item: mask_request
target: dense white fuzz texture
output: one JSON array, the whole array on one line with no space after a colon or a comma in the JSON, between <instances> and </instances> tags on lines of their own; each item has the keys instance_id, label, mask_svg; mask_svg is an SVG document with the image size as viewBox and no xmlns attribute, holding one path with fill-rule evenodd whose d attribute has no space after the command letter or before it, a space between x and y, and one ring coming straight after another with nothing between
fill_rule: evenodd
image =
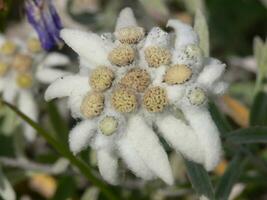
<instances>
[{"instance_id":1,"label":"dense white fuzz texture","mask_svg":"<svg viewBox=\"0 0 267 200\"><path fill-rule=\"evenodd\" d=\"M36 103L33 96L30 92L31 91L21 91L19 94L18 102L18 106L21 112L22 112L34 121L37 121L38 115L38 111ZM32 141L35 139L36 135L35 130L30 126L27 123L23 122L25 131L24 133L26 138L28 141Z\"/></svg>"},{"instance_id":2,"label":"dense white fuzz texture","mask_svg":"<svg viewBox=\"0 0 267 200\"><path fill-rule=\"evenodd\" d=\"M191 127L187 125L182 121L178 119L171 115L166 116L158 118L156 122L157 125L161 134L166 140L177 152L182 154L186 158L195 162L203 164L204 160L204 155L202 150L202 146L200 146L197 134L196 133Z\"/></svg>"},{"instance_id":3,"label":"dense white fuzz texture","mask_svg":"<svg viewBox=\"0 0 267 200\"><path fill-rule=\"evenodd\" d=\"M133 26L137 26L137 23L133 12L132 9L127 7L122 10L121 11L117 19L116 26L115 30L116 30L127 27Z\"/></svg>"},{"instance_id":4,"label":"dense white fuzz texture","mask_svg":"<svg viewBox=\"0 0 267 200\"><path fill-rule=\"evenodd\" d=\"M74 51L82 57L86 59L90 62L96 65L108 65L109 63L108 59L107 58L107 50L103 41L97 34L80 31L79 30L63 29L60 33L61 38L65 41L67 45L71 47Z\"/></svg>"},{"instance_id":5,"label":"dense white fuzz texture","mask_svg":"<svg viewBox=\"0 0 267 200\"><path fill-rule=\"evenodd\" d=\"M174 28L176 34L175 45L175 49L178 49L187 45L194 44L198 44L199 42L198 35L196 34L191 26L180 21L171 19L173 20L169 20L167 24L167 27L171 27Z\"/></svg>"},{"instance_id":6,"label":"dense white fuzz texture","mask_svg":"<svg viewBox=\"0 0 267 200\"><path fill-rule=\"evenodd\" d=\"M96 126L96 122L93 120L84 120L76 125L70 132L69 137L69 142L70 150L74 153L72 154L76 154L78 153L84 149L89 145L90 141L94 135L95 134Z\"/></svg>"},{"instance_id":7,"label":"dense white fuzz texture","mask_svg":"<svg viewBox=\"0 0 267 200\"><path fill-rule=\"evenodd\" d=\"M173 178L167 155L151 127L146 124L141 116L135 115L137 116L132 116L129 120L128 129L127 127L126 135L138 154L144 161L149 168L159 177L168 184L173 184Z\"/></svg>"},{"instance_id":8,"label":"dense white fuzz texture","mask_svg":"<svg viewBox=\"0 0 267 200\"><path fill-rule=\"evenodd\" d=\"M58 69L44 68L42 70L38 70L36 73L36 77L40 82L48 84L51 83L57 79L64 76L66 76L72 74L68 72L63 70Z\"/></svg>"},{"instance_id":9,"label":"dense white fuzz texture","mask_svg":"<svg viewBox=\"0 0 267 200\"><path fill-rule=\"evenodd\" d=\"M168 33L164 31L160 28L159 27L155 27L151 29L151 30L148 34L145 41L145 47L152 46L158 46L167 48L169 45L169 37Z\"/></svg>"},{"instance_id":10,"label":"dense white fuzz texture","mask_svg":"<svg viewBox=\"0 0 267 200\"><path fill-rule=\"evenodd\" d=\"M219 79L220 79L225 70L226 66L225 64L221 63L218 63L214 64L206 65L203 70L199 75L197 82L201 85L208 88L211 88L214 83Z\"/></svg>"},{"instance_id":11,"label":"dense white fuzz texture","mask_svg":"<svg viewBox=\"0 0 267 200\"><path fill-rule=\"evenodd\" d=\"M100 174L107 182L113 185L117 185L119 183L118 168L118 157L113 153L111 149L102 149L97 151L97 162Z\"/></svg>"},{"instance_id":12,"label":"dense white fuzz texture","mask_svg":"<svg viewBox=\"0 0 267 200\"><path fill-rule=\"evenodd\" d=\"M210 171L214 169L216 167L220 160L221 156L221 147L220 134L214 122L211 117L209 112L207 108L203 107L198 108L193 106L194 107L189 107L181 108L184 113L185 116L193 130L195 131L198 136L199 142L204 152L205 158L204 165L206 169L206 170Z\"/></svg>"},{"instance_id":13,"label":"dense white fuzz texture","mask_svg":"<svg viewBox=\"0 0 267 200\"><path fill-rule=\"evenodd\" d=\"M75 75L71 76L73 75L69 76L67 76L59 78L48 87L45 93L45 100L48 101L52 99L57 98L65 97L88 92L90 89L88 81L88 77L84 76Z\"/></svg>"},{"instance_id":14,"label":"dense white fuzz texture","mask_svg":"<svg viewBox=\"0 0 267 200\"><path fill-rule=\"evenodd\" d=\"M126 164L129 169L137 176L145 180L150 180L155 178L155 174L150 170L146 164L141 158L127 137L124 137L118 141L118 147L119 153L123 160Z\"/></svg>"},{"instance_id":15,"label":"dense white fuzz texture","mask_svg":"<svg viewBox=\"0 0 267 200\"><path fill-rule=\"evenodd\" d=\"M221 81L219 82L215 82L217 83L213 84L211 90L212 90L212 94L219 96L224 94L228 87L229 85L225 82Z\"/></svg>"},{"instance_id":16,"label":"dense white fuzz texture","mask_svg":"<svg viewBox=\"0 0 267 200\"><path fill-rule=\"evenodd\" d=\"M172 86L166 86L166 88L168 99L171 104L175 105L179 104L180 99L181 100L185 93L186 89L185 85L176 85Z\"/></svg>"}]
</instances>

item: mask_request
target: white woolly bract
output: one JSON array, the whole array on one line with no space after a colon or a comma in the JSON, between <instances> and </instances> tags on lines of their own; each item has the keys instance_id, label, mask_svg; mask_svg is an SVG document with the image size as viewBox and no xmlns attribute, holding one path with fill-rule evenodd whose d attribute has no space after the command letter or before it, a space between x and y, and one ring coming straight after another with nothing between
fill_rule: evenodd
<instances>
[{"instance_id":1,"label":"white woolly bract","mask_svg":"<svg viewBox=\"0 0 267 200\"><path fill-rule=\"evenodd\" d=\"M169 102L174 105L177 105L179 101L183 98L184 94L185 94L186 88L184 85L176 85L172 86L166 86L166 88L164 89L166 89Z\"/></svg>"},{"instance_id":2,"label":"white woolly bract","mask_svg":"<svg viewBox=\"0 0 267 200\"><path fill-rule=\"evenodd\" d=\"M74 153L72 154L76 154L78 153L84 149L89 145L90 141L94 135L95 133L96 128L96 124L94 120L84 120L76 125L70 132L69 137L69 142L70 150Z\"/></svg>"},{"instance_id":3,"label":"white woolly bract","mask_svg":"<svg viewBox=\"0 0 267 200\"><path fill-rule=\"evenodd\" d=\"M222 82L217 82L213 85L211 91L212 89L212 94L219 96L224 94L227 89L229 86L229 84L225 82L221 81Z\"/></svg>"},{"instance_id":4,"label":"white woolly bract","mask_svg":"<svg viewBox=\"0 0 267 200\"><path fill-rule=\"evenodd\" d=\"M80 94L76 94L69 97L68 100L68 106L71 111L71 114L73 118L84 118L84 117L81 112L80 108L84 97L86 92L85 93L81 92Z\"/></svg>"},{"instance_id":5,"label":"white woolly bract","mask_svg":"<svg viewBox=\"0 0 267 200\"><path fill-rule=\"evenodd\" d=\"M32 95L29 91L22 91L19 93L18 102L18 107L22 113L23 113L28 116L28 117L34 121L37 121L38 115L38 111L36 103L33 96ZM36 136L36 132L35 131L32 127L27 124L23 122L24 130L25 130L24 133L27 140L30 141L30 142L34 140Z\"/></svg>"},{"instance_id":6,"label":"white woolly bract","mask_svg":"<svg viewBox=\"0 0 267 200\"><path fill-rule=\"evenodd\" d=\"M108 54L103 41L97 34L80 31L79 30L63 29L60 33L61 38L66 42L68 46L69 46L78 54L82 57L86 59L91 63L95 64L96 65L109 65L109 62L107 58L107 54Z\"/></svg>"},{"instance_id":7,"label":"white woolly bract","mask_svg":"<svg viewBox=\"0 0 267 200\"><path fill-rule=\"evenodd\" d=\"M100 174L107 182L113 185L117 185L119 183L118 168L118 157L113 153L111 149L102 149L97 151L97 162Z\"/></svg>"},{"instance_id":8,"label":"white woolly bract","mask_svg":"<svg viewBox=\"0 0 267 200\"><path fill-rule=\"evenodd\" d=\"M66 56L62 54L54 52L53 53L49 53L43 61L42 64L44 67L48 67L48 68L57 66L61 66L65 65L70 64L70 59Z\"/></svg>"},{"instance_id":9,"label":"white woolly bract","mask_svg":"<svg viewBox=\"0 0 267 200\"><path fill-rule=\"evenodd\" d=\"M5 83L5 87L3 89L3 94L2 98L6 101L13 104L17 95L19 89L16 83L14 75L8 75L10 76L6 77Z\"/></svg>"},{"instance_id":10,"label":"white woolly bract","mask_svg":"<svg viewBox=\"0 0 267 200\"><path fill-rule=\"evenodd\" d=\"M48 101L52 99L57 98L65 97L88 92L90 89L88 81L88 77L85 77L77 75L69 76L67 76L59 78L48 87L45 93L45 100Z\"/></svg>"},{"instance_id":11,"label":"white woolly bract","mask_svg":"<svg viewBox=\"0 0 267 200\"><path fill-rule=\"evenodd\" d=\"M155 174L151 171L139 155L133 147L133 146L127 137L124 137L118 141L118 150L121 157L129 169L137 176L144 179L145 180L150 180L155 178Z\"/></svg>"},{"instance_id":12,"label":"white woolly bract","mask_svg":"<svg viewBox=\"0 0 267 200\"><path fill-rule=\"evenodd\" d=\"M126 137L128 137L133 147L149 168L159 177L168 184L173 184L173 178L167 155L160 143L156 135L151 128L145 123L143 118L137 115L130 117L128 124L128 127L126 133Z\"/></svg>"},{"instance_id":13,"label":"white woolly bract","mask_svg":"<svg viewBox=\"0 0 267 200\"><path fill-rule=\"evenodd\" d=\"M205 168L209 171L214 169L216 167L220 160L221 156L221 146L220 135L218 130L208 111L205 107L200 108L192 106L193 107L189 107L181 108L187 120L192 128L198 136L200 145L201 145L202 149L204 152L205 160L204 164Z\"/></svg>"},{"instance_id":14,"label":"white woolly bract","mask_svg":"<svg viewBox=\"0 0 267 200\"><path fill-rule=\"evenodd\" d=\"M64 70L56 69L47 68L43 68L39 70L37 70L36 74L36 78L41 82L46 84L50 84L51 83L57 79L64 76L71 75L71 73Z\"/></svg>"},{"instance_id":15,"label":"white woolly bract","mask_svg":"<svg viewBox=\"0 0 267 200\"><path fill-rule=\"evenodd\" d=\"M175 43L175 49L178 49L184 46L192 44L198 44L199 42L199 40L197 34L196 34L191 26L180 21L171 19L171 20L168 21L167 26L167 27L171 27L174 28L176 36Z\"/></svg>"},{"instance_id":16,"label":"white woolly bract","mask_svg":"<svg viewBox=\"0 0 267 200\"><path fill-rule=\"evenodd\" d=\"M115 30L119 30L118 29L127 27L132 26L137 26L137 23L133 12L131 8L127 7L122 10L121 11L117 19L116 26Z\"/></svg>"},{"instance_id":17,"label":"white woolly bract","mask_svg":"<svg viewBox=\"0 0 267 200\"><path fill-rule=\"evenodd\" d=\"M198 163L203 164L204 158L204 152L203 152L198 140L198 137L193 129L180 120L171 115L170 115L163 117L159 117L156 122L157 125L161 134L172 147L178 152L188 159Z\"/></svg>"},{"instance_id":18,"label":"white woolly bract","mask_svg":"<svg viewBox=\"0 0 267 200\"><path fill-rule=\"evenodd\" d=\"M197 78L197 83L206 87L206 88L210 88L218 79L220 79L225 70L226 66L225 64L220 63L218 64L212 64L205 66L203 70L199 75L198 80Z\"/></svg>"},{"instance_id":19,"label":"white woolly bract","mask_svg":"<svg viewBox=\"0 0 267 200\"><path fill-rule=\"evenodd\" d=\"M152 46L156 46L165 47L165 48L169 47L169 37L168 33L164 31L160 28L159 27L155 27L151 29L151 30L148 34L145 40L145 44L144 47Z\"/></svg>"}]
</instances>

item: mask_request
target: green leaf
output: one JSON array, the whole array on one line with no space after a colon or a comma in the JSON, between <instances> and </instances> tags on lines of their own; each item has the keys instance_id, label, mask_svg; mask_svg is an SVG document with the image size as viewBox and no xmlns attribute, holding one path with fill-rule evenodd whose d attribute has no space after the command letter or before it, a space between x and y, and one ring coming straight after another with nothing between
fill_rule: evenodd
<instances>
[{"instance_id":1,"label":"green leaf","mask_svg":"<svg viewBox=\"0 0 267 200\"><path fill-rule=\"evenodd\" d=\"M73 199L70 197L73 197L75 193L76 187L77 183L76 185L74 178L70 176L64 176L59 179L59 180L57 189L55 194L52 200L60 200Z\"/></svg>"},{"instance_id":2,"label":"green leaf","mask_svg":"<svg viewBox=\"0 0 267 200\"><path fill-rule=\"evenodd\" d=\"M194 189L197 193L200 196L204 195L205 196L211 200L215 199L214 198L214 191L208 174L204 168L199 164L195 163L191 161L185 160L186 167L187 169L187 173L189 177L191 183Z\"/></svg>"},{"instance_id":3,"label":"green leaf","mask_svg":"<svg viewBox=\"0 0 267 200\"><path fill-rule=\"evenodd\" d=\"M259 92L255 97L250 113L250 125L254 126L257 125L267 125L267 94L263 92Z\"/></svg>"},{"instance_id":4,"label":"green leaf","mask_svg":"<svg viewBox=\"0 0 267 200\"><path fill-rule=\"evenodd\" d=\"M54 102L51 102L47 103L47 108L49 116L50 121L53 127L56 132L56 136L59 142L61 140L64 145L68 145L68 134L69 130L66 122L61 116L59 112L57 107L55 106Z\"/></svg>"},{"instance_id":5,"label":"green leaf","mask_svg":"<svg viewBox=\"0 0 267 200\"><path fill-rule=\"evenodd\" d=\"M256 127L251 127L243 129L240 129L230 132L226 135L226 139L231 142L238 144L242 144L257 143L267 143L267 127L259 126L254 126Z\"/></svg>"},{"instance_id":6,"label":"green leaf","mask_svg":"<svg viewBox=\"0 0 267 200\"><path fill-rule=\"evenodd\" d=\"M216 200L227 200L232 189L234 185L237 181L239 178L244 166L244 164L242 161L242 155L239 153L237 153L233 160L232 160L228 166L227 170L225 172L222 177L221 177L215 192L216 196Z\"/></svg>"},{"instance_id":7,"label":"green leaf","mask_svg":"<svg viewBox=\"0 0 267 200\"><path fill-rule=\"evenodd\" d=\"M210 102L209 105L209 110L211 114L212 118L214 121L221 134L223 134L223 135L232 130L232 128L230 124L228 122L221 112L220 114L220 112L216 105L214 103Z\"/></svg>"},{"instance_id":8,"label":"green leaf","mask_svg":"<svg viewBox=\"0 0 267 200\"><path fill-rule=\"evenodd\" d=\"M204 56L208 57L209 55L210 50L209 43L209 34L208 25L205 17L203 13L200 9L197 9L195 16L194 29L198 35L200 40L200 47L203 51L204 52Z\"/></svg>"},{"instance_id":9,"label":"green leaf","mask_svg":"<svg viewBox=\"0 0 267 200\"><path fill-rule=\"evenodd\" d=\"M33 128L54 148L63 156L68 159L71 163L72 164L76 166L85 177L103 192L107 199L114 200L118 199L117 195L116 195L110 187L100 180L93 174L91 170L85 162L81 160L76 157L70 152L68 148L67 148L52 137L51 134L44 129L37 123L32 120L20 111L14 106L13 105L8 103L9 102L2 101L4 105L8 106L11 109Z\"/></svg>"}]
</instances>

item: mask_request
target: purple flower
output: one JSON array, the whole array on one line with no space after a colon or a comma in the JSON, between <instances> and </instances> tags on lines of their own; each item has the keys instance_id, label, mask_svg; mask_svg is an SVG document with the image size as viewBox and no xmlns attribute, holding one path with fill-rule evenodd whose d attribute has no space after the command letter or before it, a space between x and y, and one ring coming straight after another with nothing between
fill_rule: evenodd
<instances>
[{"instance_id":1,"label":"purple flower","mask_svg":"<svg viewBox=\"0 0 267 200\"><path fill-rule=\"evenodd\" d=\"M37 32L40 40L44 49L49 50L55 46L61 44L61 40L59 34L60 30L62 29L62 25L60 19L54 6L52 2L52 0L26 0L25 3L26 14L29 22L34 28Z\"/></svg>"}]
</instances>

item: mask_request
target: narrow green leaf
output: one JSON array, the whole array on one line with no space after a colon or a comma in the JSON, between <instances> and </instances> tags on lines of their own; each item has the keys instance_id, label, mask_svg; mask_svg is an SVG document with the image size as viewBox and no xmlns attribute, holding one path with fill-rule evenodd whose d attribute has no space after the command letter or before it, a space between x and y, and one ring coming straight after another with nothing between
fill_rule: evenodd
<instances>
[{"instance_id":1,"label":"narrow green leaf","mask_svg":"<svg viewBox=\"0 0 267 200\"><path fill-rule=\"evenodd\" d=\"M220 112L216 105L214 103L210 102L209 105L209 110L211 114L212 118L213 119L221 134L223 134L223 135L232 130L232 128L230 124L228 122L221 112L220 114Z\"/></svg>"},{"instance_id":2,"label":"narrow green leaf","mask_svg":"<svg viewBox=\"0 0 267 200\"><path fill-rule=\"evenodd\" d=\"M8 103L9 102L2 101L4 105L8 106L11 109L33 128L54 148L63 156L69 160L72 164L76 166L85 177L103 192L107 199L114 200L119 199L117 196L110 187L100 180L93 174L91 170L85 162L81 160L76 157L63 145L56 140L51 136L52 134L48 132L44 129L38 124L32 120L20 111L14 106Z\"/></svg>"},{"instance_id":3,"label":"narrow green leaf","mask_svg":"<svg viewBox=\"0 0 267 200\"><path fill-rule=\"evenodd\" d=\"M256 127L251 127L243 129L240 129L230 132L226 135L226 139L231 142L238 144L258 143L267 143L267 127L259 126L254 126Z\"/></svg>"},{"instance_id":4,"label":"narrow green leaf","mask_svg":"<svg viewBox=\"0 0 267 200\"><path fill-rule=\"evenodd\" d=\"M257 125L267 125L267 94L263 92L259 92L255 97L254 100L250 113L250 125L254 126Z\"/></svg>"},{"instance_id":5,"label":"narrow green leaf","mask_svg":"<svg viewBox=\"0 0 267 200\"><path fill-rule=\"evenodd\" d=\"M72 197L74 197L75 192L77 183L76 185L74 178L70 176L64 176L59 179L59 180L57 189L55 194L52 200L61 200L72 199Z\"/></svg>"},{"instance_id":6,"label":"narrow green leaf","mask_svg":"<svg viewBox=\"0 0 267 200\"><path fill-rule=\"evenodd\" d=\"M56 132L56 136L59 141L63 141L61 142L65 145L69 144L68 143L68 134L69 130L66 122L62 117L59 112L57 107L55 106L54 102L51 102L47 103L47 109L49 114L49 118L51 123L53 127Z\"/></svg>"},{"instance_id":7,"label":"narrow green leaf","mask_svg":"<svg viewBox=\"0 0 267 200\"><path fill-rule=\"evenodd\" d=\"M225 172L222 177L221 177L215 192L216 196L216 200L227 200L232 189L234 185L237 181L239 178L243 168L244 164L242 161L242 155L239 153L237 153L233 160L232 160L228 166L227 170Z\"/></svg>"},{"instance_id":8,"label":"narrow green leaf","mask_svg":"<svg viewBox=\"0 0 267 200\"><path fill-rule=\"evenodd\" d=\"M186 166L187 170L187 173L191 182L192 186L198 195L201 196L203 195L212 200L214 199L214 191L208 174L204 168L199 164L186 160L185 161Z\"/></svg>"},{"instance_id":9,"label":"narrow green leaf","mask_svg":"<svg viewBox=\"0 0 267 200\"><path fill-rule=\"evenodd\" d=\"M200 48L203 50L204 56L209 56L210 49L209 44L209 32L207 22L205 17L203 13L200 9L197 9L196 11L194 23L194 29L198 35L200 40Z\"/></svg>"}]
</instances>

